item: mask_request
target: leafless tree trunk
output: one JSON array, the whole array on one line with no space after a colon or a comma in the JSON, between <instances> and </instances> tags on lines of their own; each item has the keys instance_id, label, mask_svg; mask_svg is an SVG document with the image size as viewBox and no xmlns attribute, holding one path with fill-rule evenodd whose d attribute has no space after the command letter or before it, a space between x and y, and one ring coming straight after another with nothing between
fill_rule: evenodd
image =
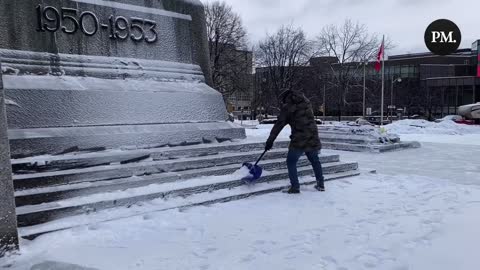
<instances>
[{"instance_id":1,"label":"leafless tree trunk","mask_svg":"<svg viewBox=\"0 0 480 270\"><path fill-rule=\"evenodd\" d=\"M257 65L262 73L263 79L267 85L267 89L264 89L263 95L269 96L269 104L264 104L270 107L275 107L278 103L278 95L284 90L296 88L296 82L300 77L299 75L302 71L302 67L306 66L311 58L312 42L308 40L303 30L290 25L288 26L283 26L272 35L267 34L264 40L260 41L255 52Z\"/></svg>"},{"instance_id":2,"label":"leafless tree trunk","mask_svg":"<svg viewBox=\"0 0 480 270\"><path fill-rule=\"evenodd\" d=\"M214 2L208 2L205 7L210 58L211 63L214 88L223 94L225 99L227 99L236 92L242 92L251 90L252 55L244 51L246 48L247 36L241 20L240 16L231 9L233 8L224 2L216 1Z\"/></svg>"},{"instance_id":3,"label":"leafless tree trunk","mask_svg":"<svg viewBox=\"0 0 480 270\"><path fill-rule=\"evenodd\" d=\"M345 105L349 105L348 94L351 89L359 86L363 75L363 64L368 61L375 59L381 41L378 35L369 33L366 25L352 22L348 18L341 26L333 25L329 25L323 28L316 41L317 47L317 54L320 56L332 56L337 58L339 62L330 64L331 73L329 83L337 90L333 93L337 101L337 107L340 121ZM386 40L386 48L391 47L390 42Z\"/></svg>"}]
</instances>

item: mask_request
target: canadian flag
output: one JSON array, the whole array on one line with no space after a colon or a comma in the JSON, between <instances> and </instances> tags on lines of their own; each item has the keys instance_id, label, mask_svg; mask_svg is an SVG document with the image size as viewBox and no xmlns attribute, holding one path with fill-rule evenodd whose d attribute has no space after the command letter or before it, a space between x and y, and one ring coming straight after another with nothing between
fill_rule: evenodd
<instances>
[{"instance_id":1,"label":"canadian flag","mask_svg":"<svg viewBox=\"0 0 480 270\"><path fill-rule=\"evenodd\" d=\"M377 58L377 62L375 64L375 70L378 72L380 72L382 68L382 62L384 58L385 47L384 46L384 37L382 40L381 46L379 50Z\"/></svg>"},{"instance_id":2,"label":"canadian flag","mask_svg":"<svg viewBox=\"0 0 480 270\"><path fill-rule=\"evenodd\" d=\"M477 77L480 77L480 53L479 51L478 57L477 72Z\"/></svg>"}]
</instances>

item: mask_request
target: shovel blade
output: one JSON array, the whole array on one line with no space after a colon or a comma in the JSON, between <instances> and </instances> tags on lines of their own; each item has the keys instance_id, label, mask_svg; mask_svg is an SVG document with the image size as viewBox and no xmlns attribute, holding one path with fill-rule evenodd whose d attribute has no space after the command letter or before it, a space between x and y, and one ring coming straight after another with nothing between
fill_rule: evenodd
<instances>
[{"instance_id":1,"label":"shovel blade","mask_svg":"<svg viewBox=\"0 0 480 270\"><path fill-rule=\"evenodd\" d=\"M254 165L250 163L244 163L243 166L249 169L249 176L248 176L242 179L251 183L252 183L256 181L261 178L263 171L262 167L258 166L259 165Z\"/></svg>"}]
</instances>

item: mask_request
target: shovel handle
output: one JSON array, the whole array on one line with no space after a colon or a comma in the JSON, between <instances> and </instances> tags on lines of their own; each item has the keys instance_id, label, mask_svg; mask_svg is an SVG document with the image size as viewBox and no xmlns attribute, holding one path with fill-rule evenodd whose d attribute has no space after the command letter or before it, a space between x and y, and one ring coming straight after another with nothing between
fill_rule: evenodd
<instances>
[{"instance_id":1,"label":"shovel handle","mask_svg":"<svg viewBox=\"0 0 480 270\"><path fill-rule=\"evenodd\" d=\"M269 150L265 150L262 154L258 159L255 164L256 167L260 161L264 156L267 152Z\"/></svg>"}]
</instances>

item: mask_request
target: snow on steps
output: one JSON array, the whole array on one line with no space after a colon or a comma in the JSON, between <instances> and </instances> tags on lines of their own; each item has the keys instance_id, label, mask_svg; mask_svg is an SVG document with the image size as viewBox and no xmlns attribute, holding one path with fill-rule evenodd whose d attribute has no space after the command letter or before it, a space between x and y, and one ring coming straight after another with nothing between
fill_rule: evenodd
<instances>
[{"instance_id":1,"label":"snow on steps","mask_svg":"<svg viewBox=\"0 0 480 270\"><path fill-rule=\"evenodd\" d=\"M238 170L241 165L237 163L233 164L174 172L169 172L150 175L126 177L111 180L84 182L73 184L69 184L47 187L15 191L16 206L21 206L37 204L59 200L66 198L81 196L97 192L105 192L139 187L154 184L163 184L197 177L208 176L215 176L231 174ZM266 170L273 170L277 168L285 167L285 158L264 160L261 167ZM330 164L324 169L327 171L332 168L330 163L338 163L340 159L338 155L330 155L326 156L320 156L320 159L323 164ZM310 164L306 158L301 158L298 164L300 166L305 166Z\"/></svg>"},{"instance_id":2,"label":"snow on steps","mask_svg":"<svg viewBox=\"0 0 480 270\"><path fill-rule=\"evenodd\" d=\"M244 185L240 175L235 174L244 161L254 161L263 152L264 144L260 142L235 142L226 143L133 150L115 150L85 153L81 152L52 156L42 156L13 160L15 192L17 207L17 218L19 227L35 227L54 223L61 219L79 217L89 218L86 214L106 211L106 209L131 207L137 204L159 199L166 202L158 207L172 208L226 200L245 197L269 192L270 189L247 193L225 196L231 189L235 190ZM282 186L288 185L285 159L287 152L288 141L281 141L275 144L275 149L267 153L261 164L267 171L261 181L272 183L281 180ZM327 179L345 177L357 174L358 163L341 163L339 155L320 155ZM193 197L198 198L197 194L210 194L211 192L225 194L217 198L188 203L185 198ZM303 157L299 162L299 174L304 176L313 174L309 162ZM172 204L172 200L179 203Z\"/></svg>"},{"instance_id":3,"label":"snow on steps","mask_svg":"<svg viewBox=\"0 0 480 270\"><path fill-rule=\"evenodd\" d=\"M74 168L82 168L116 163L125 164L148 159L156 161L159 160L168 160L189 157L197 157L213 155L225 152L234 152L238 153L245 152L249 152L263 149L264 142L243 143L235 142L227 142L215 144L203 144L187 146L166 147L145 149L129 150L110 150L87 153L74 153L52 156L37 156L20 159L13 159L12 164L13 168L17 173L33 171L37 172L38 170L43 171ZM290 141L277 141L274 148L287 148Z\"/></svg>"},{"instance_id":4,"label":"snow on steps","mask_svg":"<svg viewBox=\"0 0 480 270\"><path fill-rule=\"evenodd\" d=\"M103 192L60 200L36 205L28 205L17 207L17 218L19 226L25 226L36 225L60 218L109 208L132 205L140 201L146 201L161 198L184 197L199 193L232 188L244 185L244 183L241 179L244 175L226 175L217 177L205 177L168 183L147 185L136 188L131 188L109 192ZM357 163L345 163L335 162L324 164L325 170L325 174L330 173L335 173L356 170L358 166ZM267 173L261 178L260 182L267 182L288 179L288 173L284 170L276 170ZM299 167L299 175L302 176L312 174L311 166Z\"/></svg>"},{"instance_id":5,"label":"snow on steps","mask_svg":"<svg viewBox=\"0 0 480 270\"><path fill-rule=\"evenodd\" d=\"M246 161L251 161L257 159L263 151L251 151L253 152L230 153L223 153L199 157L190 157L178 159L154 161L144 161L126 164L121 164L105 165L86 168L24 174L15 174L13 177L16 190L45 187L56 185L98 181L105 180L169 172L176 172L180 171L232 164L235 163L240 165ZM284 149L275 149L265 154L265 159L270 159L285 158L287 153Z\"/></svg>"},{"instance_id":6,"label":"snow on steps","mask_svg":"<svg viewBox=\"0 0 480 270\"><path fill-rule=\"evenodd\" d=\"M406 149L419 148L420 144L416 142L402 142L391 144L364 144L344 143L334 142L336 143L322 142L322 144L325 149L329 149L342 151L359 152L363 152L382 153L390 151L401 150Z\"/></svg>"},{"instance_id":7,"label":"snow on steps","mask_svg":"<svg viewBox=\"0 0 480 270\"><path fill-rule=\"evenodd\" d=\"M195 206L204 206L218 203L222 203L270 193L277 192L289 186L288 181L283 181L263 182L253 186L242 185L233 188L220 190L213 192L194 194L187 198L178 197L176 198L163 198L141 203L134 204L128 208L116 208L96 212L92 212L87 215L74 216L58 219L54 221L39 225L19 228L19 235L23 238L32 240L41 235L52 232L75 228L80 228L86 226L120 219L131 218L137 216L148 220L148 213L177 209L183 209ZM350 170L352 171L334 173L325 175L325 180L330 181L343 178L355 176L361 173L357 170ZM311 177L305 177L300 179L301 186L314 184L315 180ZM299 168L300 175L308 175L308 169L304 168ZM288 171L282 170L277 173L286 175Z\"/></svg>"},{"instance_id":8,"label":"snow on steps","mask_svg":"<svg viewBox=\"0 0 480 270\"><path fill-rule=\"evenodd\" d=\"M329 126L319 126L319 134L322 140L323 148L328 149L344 151L364 152L384 153L382 152L422 147L418 142L402 142L399 137L393 134L388 134L382 135L379 128L369 127Z\"/></svg>"}]
</instances>

